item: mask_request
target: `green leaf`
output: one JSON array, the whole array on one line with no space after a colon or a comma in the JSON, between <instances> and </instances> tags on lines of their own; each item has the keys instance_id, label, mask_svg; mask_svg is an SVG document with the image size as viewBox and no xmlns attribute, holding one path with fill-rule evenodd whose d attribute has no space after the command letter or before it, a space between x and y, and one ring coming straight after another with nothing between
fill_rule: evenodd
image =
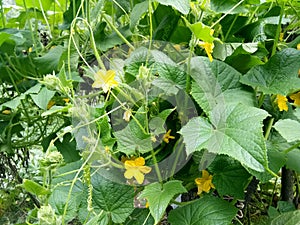
<instances>
[{"instance_id":1,"label":"green leaf","mask_svg":"<svg viewBox=\"0 0 300 225\"><path fill-rule=\"evenodd\" d=\"M229 225L236 214L237 210L234 206L227 202L218 198L209 196L204 196L204 197L189 204L185 206L177 208L169 213L169 217L168 219L171 225L194 225L198 224L217 225Z\"/></svg>"},{"instance_id":2,"label":"green leaf","mask_svg":"<svg viewBox=\"0 0 300 225\"><path fill-rule=\"evenodd\" d=\"M54 105L54 106L50 108L50 109L46 111L41 114L42 117L48 116L59 112L68 112L68 109L72 107L71 105L63 106L58 106Z\"/></svg>"},{"instance_id":3,"label":"green leaf","mask_svg":"<svg viewBox=\"0 0 300 225\"><path fill-rule=\"evenodd\" d=\"M244 199L244 192L249 182L250 174L242 167L240 163L228 157L220 155L222 156L217 156L213 162L209 167L210 170L213 174L213 180L212 182L215 186L220 196L228 195L232 196L237 199Z\"/></svg>"},{"instance_id":4,"label":"green leaf","mask_svg":"<svg viewBox=\"0 0 300 225\"><path fill-rule=\"evenodd\" d=\"M0 35L0 46L5 42L7 41L5 40L10 40L10 36L12 35L4 32L1 32Z\"/></svg>"},{"instance_id":5,"label":"green leaf","mask_svg":"<svg viewBox=\"0 0 300 225\"><path fill-rule=\"evenodd\" d=\"M298 90L300 86L300 79L298 75L300 56L300 51L291 48L287 48L273 55L266 64L256 66L251 69L241 78L241 82L254 88L259 90L266 94L280 94L285 96Z\"/></svg>"},{"instance_id":6,"label":"green leaf","mask_svg":"<svg viewBox=\"0 0 300 225\"><path fill-rule=\"evenodd\" d=\"M155 224L157 224L163 216L168 205L172 198L176 195L182 193L187 192L187 190L182 186L182 182L177 180L172 180L162 185L159 183L153 183L145 187L145 188L142 193L141 192L140 198L146 198L149 204L149 206L150 212L153 217L155 221Z\"/></svg>"},{"instance_id":7,"label":"green leaf","mask_svg":"<svg viewBox=\"0 0 300 225\"><path fill-rule=\"evenodd\" d=\"M30 94L30 95L34 102L38 107L42 109L47 110L47 106L49 102L55 94L57 92L49 90L45 87L43 87L38 94Z\"/></svg>"},{"instance_id":8,"label":"green leaf","mask_svg":"<svg viewBox=\"0 0 300 225\"><path fill-rule=\"evenodd\" d=\"M135 208L135 209L131 215L127 219L124 225L136 225L140 224L147 225L152 225L154 224L154 220L152 216L151 215L149 216L150 213L148 209Z\"/></svg>"},{"instance_id":9,"label":"green leaf","mask_svg":"<svg viewBox=\"0 0 300 225\"><path fill-rule=\"evenodd\" d=\"M72 191L71 192L71 197L69 196L70 186L57 186L53 191L50 196L48 200L50 205L53 207L58 215L64 215L64 210L66 205L66 201L68 204L66 212L65 221L69 222L75 218L77 214L77 211L82 201L84 201L84 194L85 196L84 188L88 188L82 185L78 180L73 187ZM64 183L67 180L63 180Z\"/></svg>"},{"instance_id":10,"label":"green leaf","mask_svg":"<svg viewBox=\"0 0 300 225\"><path fill-rule=\"evenodd\" d=\"M300 123L297 121L289 119L282 119L284 120L280 120L275 123L274 127L280 134L283 137L289 142L300 140Z\"/></svg>"},{"instance_id":11,"label":"green leaf","mask_svg":"<svg viewBox=\"0 0 300 225\"><path fill-rule=\"evenodd\" d=\"M240 5L233 9L234 6L240 2L239 0L212 0L210 1L211 9L214 11L220 13L227 13L230 11L229 15L230 14L238 13L247 12L246 8L241 5Z\"/></svg>"},{"instance_id":12,"label":"green leaf","mask_svg":"<svg viewBox=\"0 0 300 225\"><path fill-rule=\"evenodd\" d=\"M60 45L50 49L50 51L41 57L34 58L34 62L37 67L38 71L42 74L46 74L51 73L59 69L60 61L62 55L64 51L64 50L63 46Z\"/></svg>"},{"instance_id":13,"label":"green leaf","mask_svg":"<svg viewBox=\"0 0 300 225\"><path fill-rule=\"evenodd\" d=\"M211 153L228 155L237 160L244 166L245 166L256 171L263 172L268 163L265 143L262 131L262 120L266 118L269 114L265 111L254 107L250 107L240 104L235 105L217 106L212 110L210 122L204 118L198 117L192 119L182 128L180 132L183 136L186 147L187 154L190 154L197 150L206 149Z\"/></svg>"},{"instance_id":14,"label":"green leaf","mask_svg":"<svg viewBox=\"0 0 300 225\"><path fill-rule=\"evenodd\" d=\"M4 103L1 106L0 104L0 109L4 106L12 109L16 109L21 103L21 100L25 99L25 94L21 94L21 95L9 101Z\"/></svg>"},{"instance_id":15,"label":"green leaf","mask_svg":"<svg viewBox=\"0 0 300 225\"><path fill-rule=\"evenodd\" d=\"M97 48L98 48L102 51L106 51L111 48L117 45L120 45L124 43L123 39L122 39L114 32L109 35L104 37L104 38L100 40L96 40L96 44ZM119 31L125 38L129 38L132 34L129 28L129 26L127 26L120 28Z\"/></svg>"},{"instance_id":16,"label":"green leaf","mask_svg":"<svg viewBox=\"0 0 300 225\"><path fill-rule=\"evenodd\" d=\"M280 215L273 219L270 224L273 225L299 225L300 223L300 211L298 210L296 210L292 212L287 212Z\"/></svg>"},{"instance_id":17,"label":"green leaf","mask_svg":"<svg viewBox=\"0 0 300 225\"><path fill-rule=\"evenodd\" d=\"M197 38L205 42L212 43L213 43L214 39L213 35L211 31L212 29L208 26L204 25L202 22L198 22L194 24L189 24L186 19L187 25Z\"/></svg>"},{"instance_id":18,"label":"green leaf","mask_svg":"<svg viewBox=\"0 0 300 225\"><path fill-rule=\"evenodd\" d=\"M137 151L141 153L145 153L152 150L152 145L151 136L150 134L146 134L144 130L139 126L139 124L143 127L146 127L145 109L144 107L140 107L136 113L135 116L136 120L140 123L138 124L135 120L131 120L127 126L123 129L114 133L115 137L117 138L118 148L119 151L123 152L128 155L133 154Z\"/></svg>"},{"instance_id":19,"label":"green leaf","mask_svg":"<svg viewBox=\"0 0 300 225\"><path fill-rule=\"evenodd\" d=\"M72 81L73 80L68 80L66 74L65 69L66 68L62 67L58 75L58 77L65 89L66 88L72 89L73 88Z\"/></svg>"},{"instance_id":20,"label":"green leaf","mask_svg":"<svg viewBox=\"0 0 300 225\"><path fill-rule=\"evenodd\" d=\"M166 94L167 95L175 95L177 94L179 89L183 89L185 88L186 80L186 74L182 69L175 65L165 64L159 63L155 63L155 73L156 71L158 75L159 73L159 77L153 80L152 84L157 87L158 87L163 90Z\"/></svg>"},{"instance_id":21,"label":"green leaf","mask_svg":"<svg viewBox=\"0 0 300 225\"><path fill-rule=\"evenodd\" d=\"M133 30L135 26L136 26L138 22L141 18L141 16L147 12L149 4L149 1L144 1L140 3L139 3L134 6L130 15L130 29Z\"/></svg>"},{"instance_id":22,"label":"green leaf","mask_svg":"<svg viewBox=\"0 0 300 225\"><path fill-rule=\"evenodd\" d=\"M174 8L180 12L185 15L189 13L190 7L189 1L187 0L158 0L156 1L163 5L170 6L174 7Z\"/></svg>"},{"instance_id":23,"label":"green leaf","mask_svg":"<svg viewBox=\"0 0 300 225\"><path fill-rule=\"evenodd\" d=\"M59 140L55 141L54 145L56 146L58 150L63 156L65 162L67 163L74 162L80 159L79 151L76 148L76 143L75 139L72 139L72 135L69 133L68 133L63 136L63 140L62 142Z\"/></svg>"},{"instance_id":24,"label":"green leaf","mask_svg":"<svg viewBox=\"0 0 300 225\"><path fill-rule=\"evenodd\" d=\"M41 1L39 0L24 0L26 1L20 0L16 0L16 4L23 7L25 3L27 8L36 8L40 10L44 9L42 10L46 11L49 10L51 6L54 1L54 0Z\"/></svg>"},{"instance_id":25,"label":"green leaf","mask_svg":"<svg viewBox=\"0 0 300 225\"><path fill-rule=\"evenodd\" d=\"M24 94L38 94L39 93L41 88L41 84L39 83L36 84L36 85L27 90Z\"/></svg>"},{"instance_id":26,"label":"green leaf","mask_svg":"<svg viewBox=\"0 0 300 225\"><path fill-rule=\"evenodd\" d=\"M167 118L176 108L172 109L167 109L163 111L156 116L152 118L151 119L149 123L149 127L152 132L154 135L158 135L164 133L166 133L166 130L164 126L165 123Z\"/></svg>"},{"instance_id":27,"label":"green leaf","mask_svg":"<svg viewBox=\"0 0 300 225\"><path fill-rule=\"evenodd\" d=\"M134 195L134 191L133 187L112 182L103 177L96 173L92 178L91 182L93 186L93 201L105 212L109 214L112 219L114 223L123 223L126 219L132 212L134 209L133 201Z\"/></svg>"},{"instance_id":28,"label":"green leaf","mask_svg":"<svg viewBox=\"0 0 300 225\"><path fill-rule=\"evenodd\" d=\"M192 90L191 94L199 105L204 111L209 116L211 112L216 106L220 105L224 107L229 104L233 104L242 103L251 106L255 106L256 100L254 94L245 88L239 81L241 74L233 68L225 63L217 60L210 62L207 57L196 57L191 59L191 76L195 81L192 85Z\"/></svg>"},{"instance_id":29,"label":"green leaf","mask_svg":"<svg viewBox=\"0 0 300 225\"><path fill-rule=\"evenodd\" d=\"M287 152L287 160L286 165L288 169L294 170L298 172L299 174L300 172L300 149L296 148L298 149L294 149L294 150L289 152L288 154Z\"/></svg>"},{"instance_id":30,"label":"green leaf","mask_svg":"<svg viewBox=\"0 0 300 225\"><path fill-rule=\"evenodd\" d=\"M37 196L50 194L50 191L44 187L37 183L31 180L25 179L24 179L22 184L21 187L22 187L28 192Z\"/></svg>"}]
</instances>

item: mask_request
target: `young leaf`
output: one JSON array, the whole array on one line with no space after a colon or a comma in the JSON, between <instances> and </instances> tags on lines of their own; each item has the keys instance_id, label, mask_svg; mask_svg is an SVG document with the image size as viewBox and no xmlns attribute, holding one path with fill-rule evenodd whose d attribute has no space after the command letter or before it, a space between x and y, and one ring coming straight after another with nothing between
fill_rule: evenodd
<instances>
[{"instance_id":1,"label":"young leaf","mask_svg":"<svg viewBox=\"0 0 300 225\"><path fill-rule=\"evenodd\" d=\"M212 43L213 43L214 39L213 35L212 30L210 27L205 25L201 22L198 22L194 24L189 24L188 26L197 38L205 42Z\"/></svg>"},{"instance_id":2,"label":"young leaf","mask_svg":"<svg viewBox=\"0 0 300 225\"><path fill-rule=\"evenodd\" d=\"M142 198L146 198L149 204L149 206L150 212L153 217L155 221L155 224L157 224L163 216L168 205L170 201L175 195L186 192L186 189L182 186L181 181L174 180L166 183L165 182L162 186L160 183L153 183L145 187L143 191L140 196Z\"/></svg>"},{"instance_id":3,"label":"young leaf","mask_svg":"<svg viewBox=\"0 0 300 225\"><path fill-rule=\"evenodd\" d=\"M37 196L42 195L46 195L50 193L50 191L44 187L37 183L31 180L25 179L24 179L22 184L21 186L28 192Z\"/></svg>"},{"instance_id":4,"label":"young leaf","mask_svg":"<svg viewBox=\"0 0 300 225\"><path fill-rule=\"evenodd\" d=\"M264 172L264 167L267 168L268 161L267 160L266 147L262 131L262 120L266 118L268 114L266 111L253 107L246 106L241 104L229 105L217 107L217 106L212 110L210 122L200 117L193 118L181 129L180 133L183 135L187 154L206 148L209 152L228 155L237 160L244 166L245 166L256 171Z\"/></svg>"},{"instance_id":5,"label":"young leaf","mask_svg":"<svg viewBox=\"0 0 300 225\"><path fill-rule=\"evenodd\" d=\"M215 197L208 196L204 196L204 197L192 203L182 207L176 208L178 209L173 210L169 213L169 217L168 219L171 225L193 225L197 224L224 225L230 224L232 219L236 215L237 209L230 203Z\"/></svg>"},{"instance_id":6,"label":"young leaf","mask_svg":"<svg viewBox=\"0 0 300 225\"><path fill-rule=\"evenodd\" d=\"M279 120L274 126L275 129L279 132L281 136L287 140L289 142L300 140L300 124L298 121L289 119L285 119L283 120Z\"/></svg>"},{"instance_id":7,"label":"young leaf","mask_svg":"<svg viewBox=\"0 0 300 225\"><path fill-rule=\"evenodd\" d=\"M259 65L252 68L241 78L241 82L254 88L266 94L279 94L285 96L298 90L300 86L300 78L298 77L300 57L300 51L295 49L287 48L273 55L267 63L263 65Z\"/></svg>"}]
</instances>

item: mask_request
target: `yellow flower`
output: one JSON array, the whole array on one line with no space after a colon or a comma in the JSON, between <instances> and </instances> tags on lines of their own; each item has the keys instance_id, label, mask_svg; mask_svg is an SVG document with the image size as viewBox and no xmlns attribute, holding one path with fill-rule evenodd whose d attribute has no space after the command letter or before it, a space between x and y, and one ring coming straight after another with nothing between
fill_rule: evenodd
<instances>
[{"instance_id":1,"label":"yellow flower","mask_svg":"<svg viewBox=\"0 0 300 225\"><path fill-rule=\"evenodd\" d=\"M295 93L291 95L290 94L290 98L295 102L293 103L297 106L300 106L300 92L296 92L298 93Z\"/></svg>"},{"instance_id":2,"label":"yellow flower","mask_svg":"<svg viewBox=\"0 0 300 225\"><path fill-rule=\"evenodd\" d=\"M143 157L139 157L133 160L126 160L124 164L126 170L124 174L125 178L130 179L134 177L138 183L138 184L142 184L144 181L144 174L147 174L151 172L151 167L145 166L145 160Z\"/></svg>"},{"instance_id":3,"label":"yellow flower","mask_svg":"<svg viewBox=\"0 0 300 225\"><path fill-rule=\"evenodd\" d=\"M112 88L118 85L118 83L115 79L115 71L111 70L106 71L102 70L99 70L98 72L94 74L95 81L94 82L92 85L93 88L102 88L105 94L111 88Z\"/></svg>"},{"instance_id":4,"label":"yellow flower","mask_svg":"<svg viewBox=\"0 0 300 225\"><path fill-rule=\"evenodd\" d=\"M195 181L196 185L197 183L198 190L197 194L200 195L204 190L207 194L209 192L212 187L214 190L215 186L212 183L212 175L208 175L210 174L205 170L202 170L202 178L196 178Z\"/></svg>"},{"instance_id":5,"label":"yellow flower","mask_svg":"<svg viewBox=\"0 0 300 225\"><path fill-rule=\"evenodd\" d=\"M63 100L65 103L69 103L70 101L70 99L68 98L63 98Z\"/></svg>"},{"instance_id":6,"label":"yellow flower","mask_svg":"<svg viewBox=\"0 0 300 225\"><path fill-rule=\"evenodd\" d=\"M150 202L146 201L145 208L149 208L149 203Z\"/></svg>"},{"instance_id":7,"label":"yellow flower","mask_svg":"<svg viewBox=\"0 0 300 225\"><path fill-rule=\"evenodd\" d=\"M166 134L163 135L163 140L164 142L169 143L169 139L175 139L175 137L170 135L171 129L169 129Z\"/></svg>"},{"instance_id":8,"label":"yellow flower","mask_svg":"<svg viewBox=\"0 0 300 225\"><path fill-rule=\"evenodd\" d=\"M281 95L277 95L277 102L279 110L281 111L285 110L283 111L288 111L287 99L286 97Z\"/></svg>"},{"instance_id":9,"label":"yellow flower","mask_svg":"<svg viewBox=\"0 0 300 225\"><path fill-rule=\"evenodd\" d=\"M47 109L49 110L54 104L55 106L55 102L56 101L50 100L47 105Z\"/></svg>"},{"instance_id":10,"label":"yellow flower","mask_svg":"<svg viewBox=\"0 0 300 225\"><path fill-rule=\"evenodd\" d=\"M203 42L199 42L199 46L204 48L207 55L211 63L213 61L213 57L212 56L214 45L213 43Z\"/></svg>"},{"instance_id":11,"label":"yellow flower","mask_svg":"<svg viewBox=\"0 0 300 225\"><path fill-rule=\"evenodd\" d=\"M7 115L11 114L11 110L5 109L7 110L3 110L2 113L3 114Z\"/></svg>"},{"instance_id":12,"label":"yellow flower","mask_svg":"<svg viewBox=\"0 0 300 225\"><path fill-rule=\"evenodd\" d=\"M300 43L298 44L297 45L297 50L300 50Z\"/></svg>"}]
</instances>

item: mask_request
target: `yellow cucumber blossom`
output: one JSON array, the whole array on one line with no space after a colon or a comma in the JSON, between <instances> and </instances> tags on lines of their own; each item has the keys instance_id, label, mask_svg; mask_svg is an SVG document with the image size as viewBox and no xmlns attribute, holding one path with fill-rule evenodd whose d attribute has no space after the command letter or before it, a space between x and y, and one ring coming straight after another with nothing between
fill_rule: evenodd
<instances>
[{"instance_id":1,"label":"yellow cucumber blossom","mask_svg":"<svg viewBox=\"0 0 300 225\"><path fill-rule=\"evenodd\" d=\"M128 179L130 179L134 177L138 183L138 184L142 184L144 181L144 175L150 173L151 171L151 167L145 166L145 159L142 157L138 157L138 158L131 160L126 160L124 164L126 170L124 174L124 177Z\"/></svg>"},{"instance_id":2,"label":"yellow cucumber blossom","mask_svg":"<svg viewBox=\"0 0 300 225\"><path fill-rule=\"evenodd\" d=\"M115 79L115 74L117 73L113 70L109 70L107 71L103 70L99 70L98 72L94 74L95 81L94 82L92 85L93 88L102 88L104 92L105 93L106 93L112 88L118 85L118 83Z\"/></svg>"},{"instance_id":3,"label":"yellow cucumber blossom","mask_svg":"<svg viewBox=\"0 0 300 225\"><path fill-rule=\"evenodd\" d=\"M281 111L285 110L283 111L288 111L288 107L287 102L288 100L285 96L281 95L277 95L277 102L279 110Z\"/></svg>"},{"instance_id":4,"label":"yellow cucumber blossom","mask_svg":"<svg viewBox=\"0 0 300 225\"><path fill-rule=\"evenodd\" d=\"M208 171L204 170L202 170L202 177L200 178L196 178L195 181L196 185L197 183L198 190L197 194L200 195L204 190L207 194L209 192L212 187L214 190L215 186L212 184L212 180L213 176L208 173Z\"/></svg>"},{"instance_id":5,"label":"yellow cucumber blossom","mask_svg":"<svg viewBox=\"0 0 300 225\"><path fill-rule=\"evenodd\" d=\"M211 63L213 61L213 57L212 56L214 45L213 43L205 42L199 42L198 45L203 48L204 48L205 51Z\"/></svg>"},{"instance_id":6,"label":"yellow cucumber blossom","mask_svg":"<svg viewBox=\"0 0 300 225\"><path fill-rule=\"evenodd\" d=\"M294 102L294 105L299 106L300 106L300 92L296 92L298 93L293 93L295 94L290 95L290 100L291 98Z\"/></svg>"},{"instance_id":7,"label":"yellow cucumber blossom","mask_svg":"<svg viewBox=\"0 0 300 225\"><path fill-rule=\"evenodd\" d=\"M169 143L169 139L175 139L175 137L170 135L171 131L171 129L169 129L166 134L163 135L163 141L167 143Z\"/></svg>"}]
</instances>

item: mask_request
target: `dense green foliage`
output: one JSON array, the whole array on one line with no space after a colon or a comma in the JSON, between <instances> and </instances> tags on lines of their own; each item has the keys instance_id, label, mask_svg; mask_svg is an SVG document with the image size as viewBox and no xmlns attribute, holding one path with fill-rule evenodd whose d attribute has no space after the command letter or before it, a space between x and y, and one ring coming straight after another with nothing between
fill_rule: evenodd
<instances>
[{"instance_id":1,"label":"dense green foliage","mask_svg":"<svg viewBox=\"0 0 300 225\"><path fill-rule=\"evenodd\" d=\"M300 1L296 0L145 0L46 0L16 0L13 5L0 0L0 224L37 224L41 225L78 224L92 225L97 224L165 224L180 225L203 224L299 224L300 121Z\"/></svg>"}]
</instances>

